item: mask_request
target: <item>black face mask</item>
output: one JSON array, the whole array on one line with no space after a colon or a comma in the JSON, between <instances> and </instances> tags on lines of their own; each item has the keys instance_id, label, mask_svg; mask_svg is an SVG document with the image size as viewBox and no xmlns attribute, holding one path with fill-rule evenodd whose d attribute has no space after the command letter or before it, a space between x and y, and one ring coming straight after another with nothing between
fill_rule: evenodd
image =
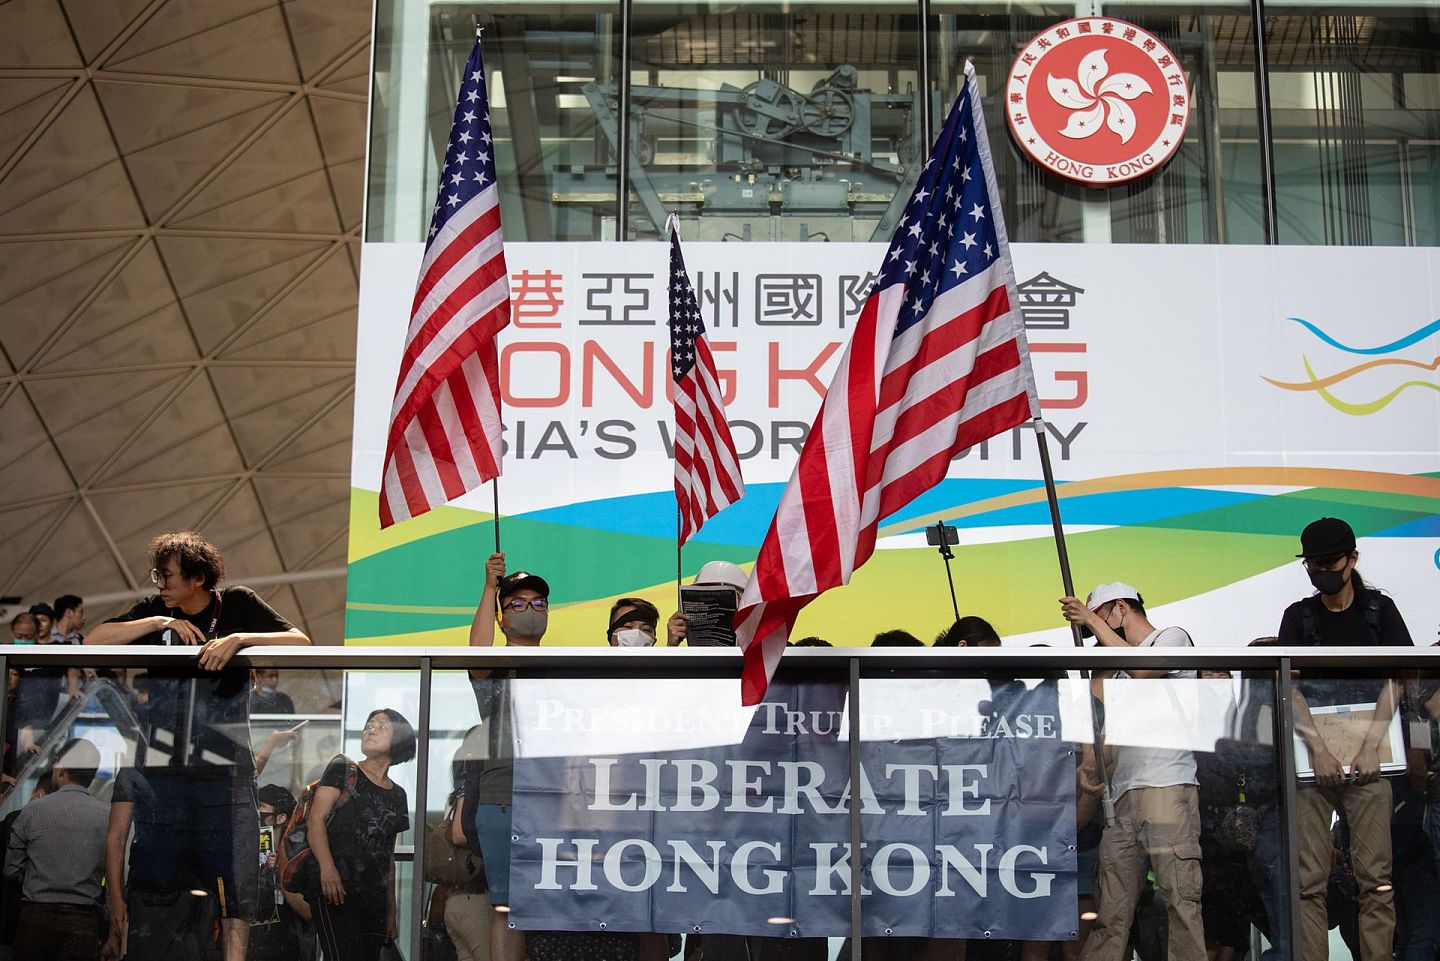
<instances>
[{"instance_id":1,"label":"black face mask","mask_svg":"<svg viewBox=\"0 0 1440 961\"><path fill-rule=\"evenodd\" d=\"M1350 575L1349 571L1343 569L1335 571L1309 571L1309 578L1312 584L1321 594L1332 596L1341 592L1349 581Z\"/></svg>"}]
</instances>

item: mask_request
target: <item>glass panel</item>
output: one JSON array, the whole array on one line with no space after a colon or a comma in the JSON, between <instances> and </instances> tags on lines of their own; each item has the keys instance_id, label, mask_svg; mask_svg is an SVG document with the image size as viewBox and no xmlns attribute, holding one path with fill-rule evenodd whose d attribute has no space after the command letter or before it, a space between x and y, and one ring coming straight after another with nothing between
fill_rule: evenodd
<instances>
[{"instance_id":1,"label":"glass panel","mask_svg":"<svg viewBox=\"0 0 1440 961\"><path fill-rule=\"evenodd\" d=\"M390 851L405 853L414 787L413 766L399 760L415 737L399 719L417 717L418 679L413 673L225 669L217 674L184 667L75 669L78 697L69 697L70 671L45 668L22 672L7 729L21 731L19 752L10 774L16 782L1 806L17 885L0 902L9 913L0 930L14 931L20 899L17 957L49 955L57 926L101 934L101 906L107 907L116 951L124 937L131 957L156 956L179 945L183 957L222 956L264 958L313 957L318 887L310 898L282 890L281 877L295 877L287 886L302 891L311 854L297 854L295 835L285 836L308 786L338 776L337 800L328 828L329 851L349 906L335 909L344 932L377 941L387 934ZM381 706L396 711L386 731L361 739L368 713ZM395 921L402 939L409 929L408 900L402 897ZM20 947L36 930L49 948L40 954ZM340 754L365 764L350 768Z\"/></svg>"},{"instance_id":2,"label":"glass panel","mask_svg":"<svg viewBox=\"0 0 1440 961\"><path fill-rule=\"evenodd\" d=\"M1296 814L1303 932L1300 947L1307 957L1317 950L1335 959L1376 957L1383 942L1385 957L1428 957L1436 948L1436 862L1427 831L1427 782L1433 754L1425 748L1431 741L1434 680L1409 686L1398 680L1352 671L1301 670L1295 689Z\"/></svg>"},{"instance_id":3,"label":"glass panel","mask_svg":"<svg viewBox=\"0 0 1440 961\"><path fill-rule=\"evenodd\" d=\"M931 57L946 93L931 105L936 117L942 117L961 88L965 59L975 62L1011 239L1019 242L1160 243L1262 243L1261 192L1258 164L1258 123L1255 109L1253 41L1248 7L1204 4L1107 4L1103 14L1132 23L1152 33L1180 59L1191 90L1189 117L1180 151L1159 171L1110 189L1085 188L1041 167L1014 144L1001 97L1014 60L1036 34L1077 15L1075 6L1024 7L959 5L937 1L938 29L932 36ZM1118 137L1112 130L1102 130L1096 138Z\"/></svg>"},{"instance_id":4,"label":"glass panel","mask_svg":"<svg viewBox=\"0 0 1440 961\"><path fill-rule=\"evenodd\" d=\"M635 145L630 187L630 238L657 238L670 211L680 214L687 240L888 240L928 148L920 130L918 65L919 26L914 3L889 0L860 7L851 3L676 4L639 0L634 15L631 134Z\"/></svg>"},{"instance_id":5,"label":"glass panel","mask_svg":"<svg viewBox=\"0 0 1440 961\"><path fill-rule=\"evenodd\" d=\"M427 857L430 880L454 883L462 898L445 902L443 921L451 936L471 940L496 923L531 957L654 958L704 953L709 958L771 957L777 949L806 959L832 956L851 923L844 854L850 831L844 800L848 771L845 674L806 671L803 687L794 671L778 675L760 709L741 708L734 678L562 678L533 675L437 673L431 718L432 832L438 832L446 793L457 792L459 820L448 865ZM482 874L473 881L462 879L479 854Z\"/></svg>"},{"instance_id":6,"label":"glass panel","mask_svg":"<svg viewBox=\"0 0 1440 961\"><path fill-rule=\"evenodd\" d=\"M936 678L888 674L863 678L860 701L864 719L862 757L874 792L875 817L863 819L866 848L865 955L896 959L975 958L1129 957L1133 925L1141 957L1205 958L1207 942L1244 954L1255 938L1284 937L1281 831L1274 746L1273 676L1233 677L1222 671L1139 678L1119 676L1096 681L1113 818L1108 818L1096 762L1092 682L1075 673L1017 678L999 670L989 676Z\"/></svg>"},{"instance_id":7,"label":"glass panel","mask_svg":"<svg viewBox=\"0 0 1440 961\"><path fill-rule=\"evenodd\" d=\"M506 241L534 241L615 239L615 164L606 125L614 126L613 106L601 91L614 88L618 61L615 55L616 2L507 4L503 12L476 4L429 4L420 0L393 0L378 6L370 161L370 198L367 212L368 241L417 241L423 239L450 130L459 78L472 47L476 23L485 30L483 50Z\"/></svg>"},{"instance_id":8,"label":"glass panel","mask_svg":"<svg viewBox=\"0 0 1440 961\"><path fill-rule=\"evenodd\" d=\"M1440 31L1440 7L1433 3L1413 6L1368 6L1363 9L1307 4L1267 5L1267 35L1274 134L1280 242L1297 244L1378 245L1436 245L1439 216L1437 153L1440 137L1440 72L1434 55Z\"/></svg>"}]
</instances>

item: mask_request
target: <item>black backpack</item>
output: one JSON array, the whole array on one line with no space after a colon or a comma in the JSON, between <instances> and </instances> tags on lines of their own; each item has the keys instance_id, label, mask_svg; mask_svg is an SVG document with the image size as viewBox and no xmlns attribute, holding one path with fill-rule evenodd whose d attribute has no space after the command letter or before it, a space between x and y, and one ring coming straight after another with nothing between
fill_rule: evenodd
<instances>
[{"instance_id":1,"label":"black backpack","mask_svg":"<svg viewBox=\"0 0 1440 961\"><path fill-rule=\"evenodd\" d=\"M1318 609L1321 602L1318 594L1303 600L1301 608L1301 636L1306 644L1319 646L1323 641L1318 626ZM1380 627L1381 595L1378 591L1367 589L1363 592L1365 597L1364 620L1371 645L1381 644Z\"/></svg>"}]
</instances>

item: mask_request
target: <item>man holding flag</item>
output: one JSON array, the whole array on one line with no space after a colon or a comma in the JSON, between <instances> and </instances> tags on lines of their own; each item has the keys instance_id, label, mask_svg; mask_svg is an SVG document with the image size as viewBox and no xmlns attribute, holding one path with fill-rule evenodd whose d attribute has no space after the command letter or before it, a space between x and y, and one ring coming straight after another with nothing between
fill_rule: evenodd
<instances>
[{"instance_id":1,"label":"man holding flag","mask_svg":"<svg viewBox=\"0 0 1440 961\"><path fill-rule=\"evenodd\" d=\"M747 706L761 701L800 610L823 591L845 584L874 551L878 522L942 480L955 454L1040 415L1036 393L973 66L965 64L966 82L924 167L764 541L736 616L738 641L745 651L741 698Z\"/></svg>"}]
</instances>

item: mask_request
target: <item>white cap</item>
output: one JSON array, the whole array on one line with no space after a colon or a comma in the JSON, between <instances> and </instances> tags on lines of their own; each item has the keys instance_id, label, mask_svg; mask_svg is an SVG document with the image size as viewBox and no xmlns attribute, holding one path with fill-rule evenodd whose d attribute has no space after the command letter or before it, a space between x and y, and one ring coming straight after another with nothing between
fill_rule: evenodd
<instances>
[{"instance_id":1,"label":"white cap","mask_svg":"<svg viewBox=\"0 0 1440 961\"><path fill-rule=\"evenodd\" d=\"M749 578L740 567L730 562L718 560L707 563L700 569L692 583L696 585L721 585L730 587L743 593Z\"/></svg>"},{"instance_id":2,"label":"white cap","mask_svg":"<svg viewBox=\"0 0 1440 961\"><path fill-rule=\"evenodd\" d=\"M1087 598L1086 605L1089 610L1095 611L1103 605L1119 599L1138 601L1140 596L1138 591L1133 587L1122 582L1114 582L1100 585L1091 592Z\"/></svg>"}]
</instances>

